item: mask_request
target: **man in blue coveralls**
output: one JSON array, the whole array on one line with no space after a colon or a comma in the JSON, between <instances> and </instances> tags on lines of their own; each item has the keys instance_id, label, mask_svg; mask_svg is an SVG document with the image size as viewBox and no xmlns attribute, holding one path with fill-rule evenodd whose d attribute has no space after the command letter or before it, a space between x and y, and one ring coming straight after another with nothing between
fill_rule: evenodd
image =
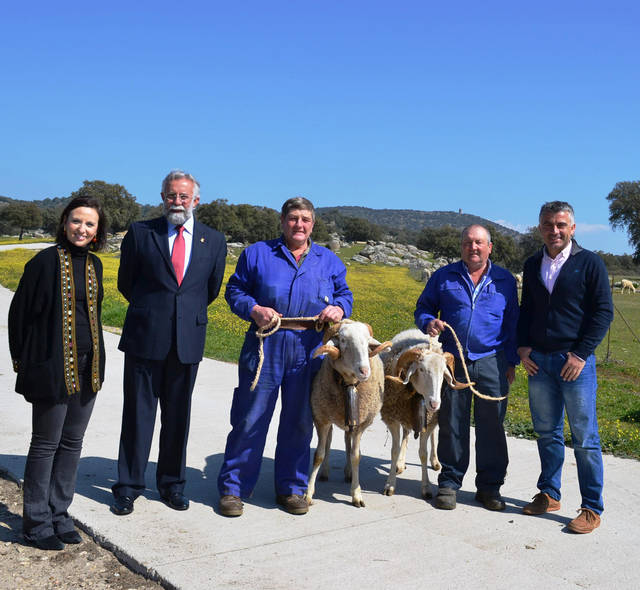
<instances>
[{"instance_id":1,"label":"man in blue coveralls","mask_svg":"<svg viewBox=\"0 0 640 590\"><path fill-rule=\"evenodd\" d=\"M251 324L246 334L238 365L239 383L234 392L231 410L231 431L227 439L224 461L218 477L218 487L220 495L219 512L226 516L240 516L243 511L242 499L250 496L257 482L267 433L278 395L281 389L281 410L275 457L275 487L277 503L291 514L305 514L309 509L304 496L307 486L313 425L310 401L310 386L322 360L311 360L312 351L322 342L322 333L312 328L304 330L281 329L264 339L264 360L256 388L251 391L259 360L259 343L254 331L269 324L275 316L294 318L318 316L319 321L336 322L350 315L354 298L346 283L346 268L334 253L310 241L315 219L314 206L302 196L285 201L281 213L282 237L252 244L243 251L226 289L225 298L234 313Z\"/></svg>"},{"instance_id":2,"label":"man in blue coveralls","mask_svg":"<svg viewBox=\"0 0 640 590\"><path fill-rule=\"evenodd\" d=\"M415 316L416 325L424 332L433 336L440 334L444 350L453 353L456 358L456 380L466 382L457 348L449 330L445 329L444 322L452 326L461 342L471 380L481 393L494 397L506 396L515 376L515 366L520 362L516 349L516 330L518 315L517 287L512 273L490 262L492 243L489 231L481 225L471 225L462 231L461 261L440 268L432 275L418 301ZM440 509L455 509L456 495L468 467L470 455L470 417L472 392L467 388L457 391L449 389L443 397L439 417L439 437L438 454L442 466L435 506ZM507 445L503 425L507 401L490 401L476 397L474 402L476 467L476 500L490 510L505 510L505 504L499 492L505 478L508 461Z\"/></svg>"}]
</instances>

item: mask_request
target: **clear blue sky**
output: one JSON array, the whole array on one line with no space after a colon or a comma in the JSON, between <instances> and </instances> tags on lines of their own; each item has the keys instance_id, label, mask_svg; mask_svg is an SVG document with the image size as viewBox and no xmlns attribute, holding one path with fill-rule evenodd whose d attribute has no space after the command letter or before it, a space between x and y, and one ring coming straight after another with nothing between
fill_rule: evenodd
<instances>
[{"instance_id":1,"label":"clear blue sky","mask_svg":"<svg viewBox=\"0 0 640 590\"><path fill-rule=\"evenodd\" d=\"M4 4L0 42L0 194L21 199L67 196L88 178L123 184L141 203L158 203L161 178L172 168L185 168L201 181L203 203L217 198L278 208L285 199L302 193L319 206L346 205L469 212L522 229L535 224L540 203L555 199L569 200L576 208L579 241L588 247L619 253L631 252L624 231L609 231L607 195L618 181L640 179L640 150L640 4L635 0L550 2L476 1L449 2L361 0L196 2L29 2Z\"/></svg>"}]
</instances>

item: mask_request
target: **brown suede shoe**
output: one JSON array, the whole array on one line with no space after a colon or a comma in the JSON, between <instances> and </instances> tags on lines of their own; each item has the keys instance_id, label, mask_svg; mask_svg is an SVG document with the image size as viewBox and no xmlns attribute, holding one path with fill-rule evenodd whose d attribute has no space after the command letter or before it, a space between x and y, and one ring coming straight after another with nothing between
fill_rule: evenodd
<instances>
[{"instance_id":1,"label":"brown suede shoe","mask_svg":"<svg viewBox=\"0 0 640 590\"><path fill-rule=\"evenodd\" d=\"M308 513L308 504L306 500L303 496L294 494L288 495L282 495L278 494L276 497L277 504L281 505L289 514L300 515Z\"/></svg>"},{"instance_id":2,"label":"brown suede shoe","mask_svg":"<svg viewBox=\"0 0 640 590\"><path fill-rule=\"evenodd\" d=\"M559 510L561 506L560 502L551 497L547 493L540 492L534 496L531 502L523 507L523 513L530 515L538 515Z\"/></svg>"},{"instance_id":3,"label":"brown suede shoe","mask_svg":"<svg viewBox=\"0 0 640 590\"><path fill-rule=\"evenodd\" d=\"M243 515L243 504L240 497L231 495L224 495L220 498L219 505L219 512L223 515L229 517L235 517Z\"/></svg>"},{"instance_id":4,"label":"brown suede shoe","mask_svg":"<svg viewBox=\"0 0 640 590\"><path fill-rule=\"evenodd\" d=\"M590 533L596 528L600 526L601 519L599 515L590 509L582 507L577 511L581 513L574 519L568 523L567 528L574 533L583 534Z\"/></svg>"}]
</instances>

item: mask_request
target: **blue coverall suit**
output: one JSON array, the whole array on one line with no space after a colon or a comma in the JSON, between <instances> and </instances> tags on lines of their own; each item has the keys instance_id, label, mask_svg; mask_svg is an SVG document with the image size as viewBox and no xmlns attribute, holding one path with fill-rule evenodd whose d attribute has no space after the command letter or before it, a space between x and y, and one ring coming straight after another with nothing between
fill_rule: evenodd
<instances>
[{"instance_id":1,"label":"blue coverall suit","mask_svg":"<svg viewBox=\"0 0 640 590\"><path fill-rule=\"evenodd\" d=\"M250 496L257 482L267 433L280 388L282 393L280 418L275 457L275 481L276 495L304 494L307 487L313 424L310 403L310 385L322 361L310 359L312 352L321 342L323 334L312 329L298 331L282 329L264 339L264 361L256 389L249 391L257 370L259 341L255 334L257 327L249 315L256 304L273 308L285 317L309 317L317 315L328 305L339 305L347 318L352 312L353 296L346 283L346 268L336 255L313 242L299 267L282 238L255 243L244 250L227 285L225 297L232 311L243 319L252 322L246 334L238 365L239 383L234 392L230 416L232 428L227 440L224 462L218 477L219 495Z\"/></svg>"}]
</instances>

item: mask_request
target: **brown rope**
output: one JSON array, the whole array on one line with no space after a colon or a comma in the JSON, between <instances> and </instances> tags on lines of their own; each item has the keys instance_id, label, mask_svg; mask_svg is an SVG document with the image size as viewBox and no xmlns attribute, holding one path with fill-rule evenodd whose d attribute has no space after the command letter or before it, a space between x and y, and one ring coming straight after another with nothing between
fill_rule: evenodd
<instances>
[{"instance_id":1,"label":"brown rope","mask_svg":"<svg viewBox=\"0 0 640 590\"><path fill-rule=\"evenodd\" d=\"M256 336L259 340L259 360L258 365L254 379L250 387L250 391L254 391L259 379L264 360L264 339L275 333L280 329L306 329L300 325L307 323L319 332L323 330L325 322L318 321L318 316L307 317L282 318L278 315L274 314L268 324L256 330ZM287 326L289 323L291 327Z\"/></svg>"},{"instance_id":2,"label":"brown rope","mask_svg":"<svg viewBox=\"0 0 640 590\"><path fill-rule=\"evenodd\" d=\"M464 373L467 380L467 383L471 383L471 381L466 364L463 350L460 342L452 326L445 322L443 322L446 327L450 330L454 338L459 354L460 358L462 362ZM506 399L507 396L499 397L494 397L483 394L477 391L473 386L474 385L469 385L470 390L477 396L482 399L490 401L500 401ZM455 378L455 374L453 377Z\"/></svg>"}]
</instances>

